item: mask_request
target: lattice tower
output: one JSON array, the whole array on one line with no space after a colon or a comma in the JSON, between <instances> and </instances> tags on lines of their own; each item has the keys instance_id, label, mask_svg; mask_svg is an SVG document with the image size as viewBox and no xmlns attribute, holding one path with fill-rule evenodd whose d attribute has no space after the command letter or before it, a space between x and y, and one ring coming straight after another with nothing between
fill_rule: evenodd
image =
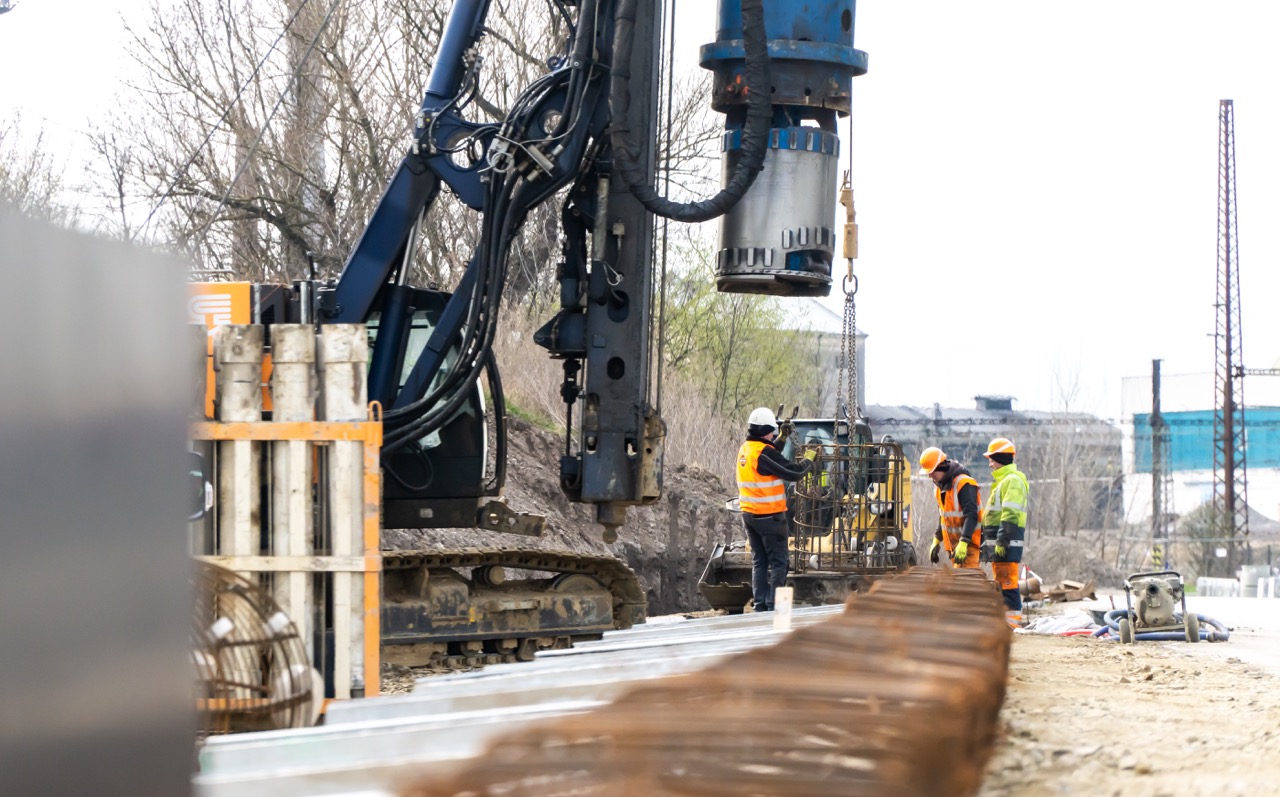
<instances>
[{"instance_id":1,"label":"lattice tower","mask_svg":"<svg viewBox=\"0 0 1280 797\"><path fill-rule=\"evenodd\" d=\"M1161 382L1161 360L1153 360L1152 381L1152 410L1150 418L1152 449L1152 508L1151 531L1153 552L1158 544L1162 550L1162 566L1172 568L1175 529L1173 524L1171 434L1169 426L1162 414L1160 398Z\"/></svg>"},{"instance_id":2,"label":"lattice tower","mask_svg":"<svg viewBox=\"0 0 1280 797\"><path fill-rule=\"evenodd\" d=\"M1216 360L1215 377L1214 493L1213 506L1214 537L1228 540L1227 572L1232 574L1239 563L1238 540L1248 536L1246 461L1244 415L1242 339L1238 253L1238 239L1234 116L1232 99L1220 100L1219 125L1219 153L1217 279L1215 339Z\"/></svg>"}]
</instances>

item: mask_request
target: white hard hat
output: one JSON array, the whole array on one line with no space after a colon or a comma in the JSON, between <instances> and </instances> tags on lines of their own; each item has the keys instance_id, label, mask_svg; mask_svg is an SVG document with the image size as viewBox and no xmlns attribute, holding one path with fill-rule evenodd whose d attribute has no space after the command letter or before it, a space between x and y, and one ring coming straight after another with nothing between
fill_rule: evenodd
<instances>
[{"instance_id":1,"label":"white hard hat","mask_svg":"<svg viewBox=\"0 0 1280 797\"><path fill-rule=\"evenodd\" d=\"M749 425L758 426L768 426L776 429L778 425L773 411L767 407L759 407L751 412L748 421Z\"/></svg>"}]
</instances>

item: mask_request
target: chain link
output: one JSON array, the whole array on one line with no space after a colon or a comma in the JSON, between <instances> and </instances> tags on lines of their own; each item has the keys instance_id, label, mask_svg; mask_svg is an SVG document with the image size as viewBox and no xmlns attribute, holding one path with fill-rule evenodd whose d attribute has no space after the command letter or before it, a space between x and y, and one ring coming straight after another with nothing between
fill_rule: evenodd
<instances>
[{"instance_id":1,"label":"chain link","mask_svg":"<svg viewBox=\"0 0 1280 797\"><path fill-rule=\"evenodd\" d=\"M844 406L848 419L853 420L861 416L863 410L858 402L856 319L856 305L855 298L858 288L858 280L851 270L849 276L845 280L843 286L845 297L844 318L837 384L837 412Z\"/></svg>"}]
</instances>

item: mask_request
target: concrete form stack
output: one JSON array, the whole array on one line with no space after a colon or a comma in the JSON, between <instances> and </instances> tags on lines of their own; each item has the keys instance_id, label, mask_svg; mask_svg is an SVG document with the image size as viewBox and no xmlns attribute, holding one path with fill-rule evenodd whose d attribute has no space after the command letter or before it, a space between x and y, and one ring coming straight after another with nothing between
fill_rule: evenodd
<instances>
[{"instance_id":1,"label":"concrete form stack","mask_svg":"<svg viewBox=\"0 0 1280 797\"><path fill-rule=\"evenodd\" d=\"M330 325L319 330L305 324L271 326L269 351L262 325L226 325L213 330L212 355L216 380L215 421L192 423L192 441L209 441L212 465L210 478L217 498L210 516L199 520L193 536L193 553L200 558L247 575L256 573L303 635L312 662L326 676L326 695L340 699L378 694L379 679L380 466L381 424L366 394L367 330L361 325ZM264 361L270 369L269 387L264 381Z\"/></svg>"}]
</instances>

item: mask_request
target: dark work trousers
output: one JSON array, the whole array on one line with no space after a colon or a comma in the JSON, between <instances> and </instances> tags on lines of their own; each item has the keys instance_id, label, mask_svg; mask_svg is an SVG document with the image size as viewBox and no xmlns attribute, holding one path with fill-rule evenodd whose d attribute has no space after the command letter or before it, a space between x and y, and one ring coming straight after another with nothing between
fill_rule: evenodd
<instances>
[{"instance_id":1,"label":"dark work trousers","mask_svg":"<svg viewBox=\"0 0 1280 797\"><path fill-rule=\"evenodd\" d=\"M1004 557L995 557L994 550L1000 529L992 526L984 530L983 541L984 548L989 546L993 579L1000 585L1007 612L1021 614L1023 603L1019 588L1019 572L1025 546L1025 529L1015 528L1006 531L1009 537L1009 544Z\"/></svg>"},{"instance_id":2,"label":"dark work trousers","mask_svg":"<svg viewBox=\"0 0 1280 797\"><path fill-rule=\"evenodd\" d=\"M787 533L788 527L785 513L758 516L743 512L743 518L752 554L752 582L754 611L772 611L774 607L774 592L776 588L785 585L788 567Z\"/></svg>"}]
</instances>

